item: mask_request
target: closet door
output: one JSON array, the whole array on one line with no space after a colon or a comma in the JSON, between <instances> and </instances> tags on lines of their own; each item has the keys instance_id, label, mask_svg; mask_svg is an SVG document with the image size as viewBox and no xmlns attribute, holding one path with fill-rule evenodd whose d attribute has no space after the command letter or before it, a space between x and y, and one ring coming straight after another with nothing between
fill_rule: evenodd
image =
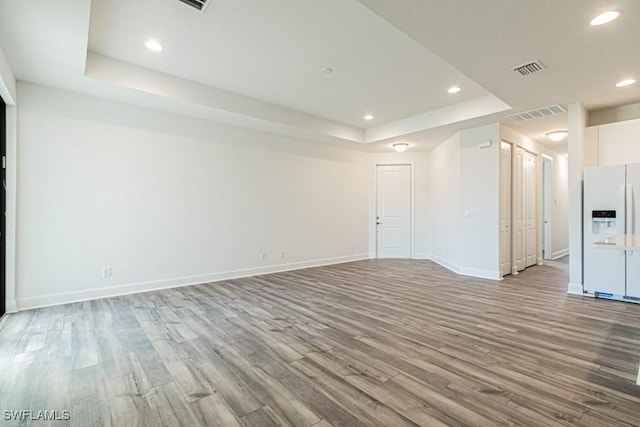
<instances>
[{"instance_id":1,"label":"closet door","mask_svg":"<svg viewBox=\"0 0 640 427\"><path fill-rule=\"evenodd\" d=\"M511 144L501 141L500 181L500 226L499 231L500 235L499 239L500 249L500 274L503 276L511 273L511 183L512 179L511 168L512 157L511 159L512 148Z\"/></svg>"},{"instance_id":2,"label":"closet door","mask_svg":"<svg viewBox=\"0 0 640 427\"><path fill-rule=\"evenodd\" d=\"M512 173L513 177L512 186L512 234L512 273L516 274L520 271L526 269L525 226L525 207L524 198L525 176L525 150L520 147L515 147L513 157L513 166Z\"/></svg>"},{"instance_id":3,"label":"closet door","mask_svg":"<svg viewBox=\"0 0 640 427\"><path fill-rule=\"evenodd\" d=\"M525 153L525 192L524 196L525 208L525 225L526 267L535 265L537 261L537 170L537 155L527 152Z\"/></svg>"}]
</instances>

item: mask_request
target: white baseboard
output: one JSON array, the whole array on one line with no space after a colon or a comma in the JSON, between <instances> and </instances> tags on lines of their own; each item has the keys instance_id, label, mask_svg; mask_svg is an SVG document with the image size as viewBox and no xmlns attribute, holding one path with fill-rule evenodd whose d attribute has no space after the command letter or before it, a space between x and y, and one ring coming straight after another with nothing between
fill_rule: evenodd
<instances>
[{"instance_id":1,"label":"white baseboard","mask_svg":"<svg viewBox=\"0 0 640 427\"><path fill-rule=\"evenodd\" d=\"M499 271L488 270L464 267L458 265L438 256L432 255L431 260L453 272L460 275L468 276L487 279L496 280L502 280L502 278Z\"/></svg>"},{"instance_id":2,"label":"white baseboard","mask_svg":"<svg viewBox=\"0 0 640 427\"><path fill-rule=\"evenodd\" d=\"M460 274L460 268L458 265L436 255L432 255L431 260L443 267L457 274Z\"/></svg>"},{"instance_id":3,"label":"white baseboard","mask_svg":"<svg viewBox=\"0 0 640 427\"><path fill-rule=\"evenodd\" d=\"M431 255L430 253L420 252L415 252L412 258L409 259L417 259L426 260L431 259ZM376 253L370 253L369 255L369 259L377 259ZM387 259L391 259L393 258L389 258Z\"/></svg>"},{"instance_id":4,"label":"white baseboard","mask_svg":"<svg viewBox=\"0 0 640 427\"><path fill-rule=\"evenodd\" d=\"M369 259L369 254L354 255L275 265L245 269L176 278L163 280L143 282L116 286L44 295L17 299L14 303L13 312L37 308L97 299L138 293L200 284L223 280L302 269ZM6 311L10 311L8 306Z\"/></svg>"},{"instance_id":5,"label":"white baseboard","mask_svg":"<svg viewBox=\"0 0 640 427\"><path fill-rule=\"evenodd\" d=\"M460 267L459 274L469 276L480 278L495 280L501 280L502 278L499 271L480 269L464 267Z\"/></svg>"},{"instance_id":6,"label":"white baseboard","mask_svg":"<svg viewBox=\"0 0 640 427\"><path fill-rule=\"evenodd\" d=\"M5 309L6 313L14 313L18 311L17 309L17 305L16 300L6 300L5 303Z\"/></svg>"},{"instance_id":7,"label":"white baseboard","mask_svg":"<svg viewBox=\"0 0 640 427\"><path fill-rule=\"evenodd\" d=\"M556 252L552 252L551 257L552 261L553 260L560 258L569 254L569 248L567 248Z\"/></svg>"},{"instance_id":8,"label":"white baseboard","mask_svg":"<svg viewBox=\"0 0 640 427\"><path fill-rule=\"evenodd\" d=\"M422 252L415 252L413 258L413 259L417 259L426 260L431 259L431 255L430 253Z\"/></svg>"},{"instance_id":9,"label":"white baseboard","mask_svg":"<svg viewBox=\"0 0 640 427\"><path fill-rule=\"evenodd\" d=\"M567 293L577 295L584 295L583 292L583 286L584 285L580 284L569 283Z\"/></svg>"}]
</instances>

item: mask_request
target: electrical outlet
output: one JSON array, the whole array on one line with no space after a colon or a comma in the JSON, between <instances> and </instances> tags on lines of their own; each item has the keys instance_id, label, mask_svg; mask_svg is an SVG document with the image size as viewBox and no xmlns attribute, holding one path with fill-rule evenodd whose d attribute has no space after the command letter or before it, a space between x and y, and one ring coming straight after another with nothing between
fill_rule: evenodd
<instances>
[{"instance_id":1,"label":"electrical outlet","mask_svg":"<svg viewBox=\"0 0 640 427\"><path fill-rule=\"evenodd\" d=\"M260 255L260 259L262 260L266 260L267 258L267 253L265 252L261 252Z\"/></svg>"},{"instance_id":2,"label":"electrical outlet","mask_svg":"<svg viewBox=\"0 0 640 427\"><path fill-rule=\"evenodd\" d=\"M102 274L103 278L108 278L112 276L112 271L111 267L103 267Z\"/></svg>"},{"instance_id":3,"label":"electrical outlet","mask_svg":"<svg viewBox=\"0 0 640 427\"><path fill-rule=\"evenodd\" d=\"M284 259L286 255L285 252L286 251L280 251L280 258L283 259Z\"/></svg>"}]
</instances>

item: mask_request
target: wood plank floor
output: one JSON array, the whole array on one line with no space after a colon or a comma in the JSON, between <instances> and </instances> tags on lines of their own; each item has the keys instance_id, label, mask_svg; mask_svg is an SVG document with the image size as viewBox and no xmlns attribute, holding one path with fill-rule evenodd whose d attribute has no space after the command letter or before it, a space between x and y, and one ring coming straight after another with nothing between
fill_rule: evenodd
<instances>
[{"instance_id":1,"label":"wood plank floor","mask_svg":"<svg viewBox=\"0 0 640 427\"><path fill-rule=\"evenodd\" d=\"M604 426L640 425L640 387L635 384L640 356L640 305L566 295L567 265L558 263L534 267L500 282L458 276L429 261L371 260L52 307L10 315L0 331L0 410L69 410L70 420L50 422L56 426L128 425L299 426L481 426L504 425L548 426L559 425ZM30 425L4 420L5 425ZM48 425L35 420L31 425Z\"/></svg>"}]
</instances>

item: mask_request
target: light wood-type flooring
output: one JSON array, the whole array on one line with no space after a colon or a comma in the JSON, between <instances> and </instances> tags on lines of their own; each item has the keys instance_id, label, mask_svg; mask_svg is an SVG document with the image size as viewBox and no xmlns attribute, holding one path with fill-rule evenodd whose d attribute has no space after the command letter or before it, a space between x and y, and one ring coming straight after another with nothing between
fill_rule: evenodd
<instances>
[{"instance_id":1,"label":"light wood-type flooring","mask_svg":"<svg viewBox=\"0 0 640 427\"><path fill-rule=\"evenodd\" d=\"M9 316L0 330L0 410L68 410L71 420L50 422L55 426L131 425L302 426L489 426L500 425L551 426L555 425L610 426L640 425L640 386L635 385L640 357L640 305L566 295L567 265L560 263L537 266L499 282L458 276L429 261L395 260L371 260L78 303L23 312ZM48 422L34 421L30 425L43 426ZM19 425L2 419L3 425Z\"/></svg>"}]
</instances>

